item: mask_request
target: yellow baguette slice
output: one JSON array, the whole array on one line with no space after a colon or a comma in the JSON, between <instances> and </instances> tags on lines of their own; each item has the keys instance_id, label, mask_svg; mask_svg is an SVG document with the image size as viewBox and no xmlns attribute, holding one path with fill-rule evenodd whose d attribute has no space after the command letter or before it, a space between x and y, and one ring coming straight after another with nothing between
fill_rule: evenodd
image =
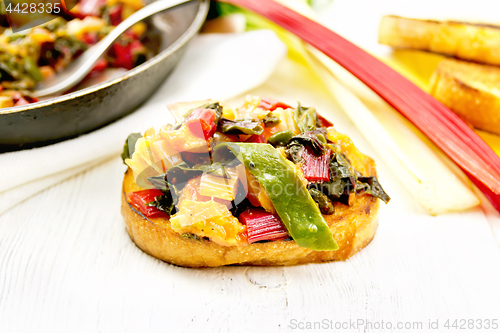
<instances>
[{"instance_id":1,"label":"yellow baguette slice","mask_svg":"<svg viewBox=\"0 0 500 333\"><path fill-rule=\"evenodd\" d=\"M384 16L381 21L379 28L379 42L397 48L406 48L422 50L443 54L466 60L495 65L500 65L500 26L462 22L448 21L440 21L413 19L394 16Z\"/></svg>"},{"instance_id":2,"label":"yellow baguette slice","mask_svg":"<svg viewBox=\"0 0 500 333\"><path fill-rule=\"evenodd\" d=\"M437 68L431 78L431 94L461 117L465 121L475 128L479 129L500 135L500 68L491 66L481 65L450 59L445 59L439 63Z\"/></svg>"}]
</instances>

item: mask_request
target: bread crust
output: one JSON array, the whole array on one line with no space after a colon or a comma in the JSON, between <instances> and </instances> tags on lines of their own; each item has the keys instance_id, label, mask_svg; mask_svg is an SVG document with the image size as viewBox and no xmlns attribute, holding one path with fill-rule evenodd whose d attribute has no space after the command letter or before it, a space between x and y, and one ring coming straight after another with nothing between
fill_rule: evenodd
<instances>
[{"instance_id":1,"label":"bread crust","mask_svg":"<svg viewBox=\"0 0 500 333\"><path fill-rule=\"evenodd\" d=\"M500 135L500 68L491 66L481 65L450 59L445 59L439 63L431 79L431 94L461 117L467 123L476 128Z\"/></svg>"},{"instance_id":2,"label":"bread crust","mask_svg":"<svg viewBox=\"0 0 500 333\"><path fill-rule=\"evenodd\" d=\"M182 238L180 234L171 230L169 218L149 218L145 217L127 202L125 193L138 190L137 186L134 181L132 173L129 169L124 178L122 196L122 204L121 211L126 223L126 228L131 238L140 249L149 254L166 262L185 267L214 267L226 265L247 265L264 266L293 265L347 259L369 244L375 235L378 225L379 200L369 195L357 195L351 206L335 203L336 212L332 215L324 215L325 219L339 247L338 251L316 251L300 247L293 241L275 241L264 243L255 243L242 246L223 246L206 239L198 241ZM373 165L370 169L374 171L374 163L369 159Z\"/></svg>"},{"instance_id":3,"label":"bread crust","mask_svg":"<svg viewBox=\"0 0 500 333\"><path fill-rule=\"evenodd\" d=\"M500 65L500 27L495 25L479 24L451 21L440 21L413 19L394 16L384 16L381 21L379 28L379 42L397 48L406 48L415 49L439 53L466 60L495 65Z\"/></svg>"}]
</instances>

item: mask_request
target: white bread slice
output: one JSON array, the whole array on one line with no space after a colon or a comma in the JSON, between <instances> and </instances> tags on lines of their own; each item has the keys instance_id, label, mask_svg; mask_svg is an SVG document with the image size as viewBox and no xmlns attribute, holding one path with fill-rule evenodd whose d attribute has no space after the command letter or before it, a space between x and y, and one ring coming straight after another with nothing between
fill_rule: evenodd
<instances>
[{"instance_id":1,"label":"white bread slice","mask_svg":"<svg viewBox=\"0 0 500 333\"><path fill-rule=\"evenodd\" d=\"M334 202L335 210L334 215L324 215L325 220L329 227L339 247L337 251L316 251L298 246L296 242L280 240L264 243L254 243L241 246L223 246L207 239L196 241L184 238L172 229L168 218L146 218L132 207L127 201L125 194L140 190L135 182L133 172L129 169L124 178L123 185L121 211L125 221L128 233L137 246L145 252L159 259L176 265L188 267L215 267L225 265L251 265L264 266L291 265L347 259L368 245L375 235L378 225L378 215L380 200L368 194L355 194L349 206ZM358 151L353 144L345 144L344 151L354 168L366 176L376 176L375 162L370 158Z\"/></svg>"},{"instance_id":2,"label":"white bread slice","mask_svg":"<svg viewBox=\"0 0 500 333\"><path fill-rule=\"evenodd\" d=\"M461 117L462 119L473 127L500 135L500 68L492 66L481 65L452 59L445 59L440 62L431 79L431 94Z\"/></svg>"},{"instance_id":3,"label":"white bread slice","mask_svg":"<svg viewBox=\"0 0 500 333\"><path fill-rule=\"evenodd\" d=\"M379 28L379 42L397 48L405 48L423 50L447 55L466 60L482 63L496 65L500 65L500 26L462 22L425 20L406 18L395 16L384 16L381 21Z\"/></svg>"}]
</instances>

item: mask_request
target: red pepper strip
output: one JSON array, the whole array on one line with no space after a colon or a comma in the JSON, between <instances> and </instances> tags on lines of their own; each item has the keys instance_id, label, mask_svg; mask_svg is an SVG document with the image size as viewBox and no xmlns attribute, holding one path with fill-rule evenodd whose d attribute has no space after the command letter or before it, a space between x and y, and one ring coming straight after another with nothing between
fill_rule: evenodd
<instances>
[{"instance_id":1,"label":"red pepper strip","mask_svg":"<svg viewBox=\"0 0 500 333\"><path fill-rule=\"evenodd\" d=\"M122 17L123 5L120 4L120 5L113 6L109 11L109 17L111 25L116 26L122 22L123 21Z\"/></svg>"},{"instance_id":2,"label":"red pepper strip","mask_svg":"<svg viewBox=\"0 0 500 333\"><path fill-rule=\"evenodd\" d=\"M216 130L215 121L216 116L215 111L216 110L199 108L193 111L186 121L186 125L194 135L203 138L207 140L212 137ZM199 130L201 125L201 131Z\"/></svg>"},{"instance_id":3,"label":"red pepper strip","mask_svg":"<svg viewBox=\"0 0 500 333\"><path fill-rule=\"evenodd\" d=\"M317 113L316 114L318 119L322 127L329 127L333 126L333 124Z\"/></svg>"},{"instance_id":4,"label":"red pepper strip","mask_svg":"<svg viewBox=\"0 0 500 333\"><path fill-rule=\"evenodd\" d=\"M25 99L28 100L29 103L34 103L38 102L38 99L35 97L25 96Z\"/></svg>"},{"instance_id":5,"label":"red pepper strip","mask_svg":"<svg viewBox=\"0 0 500 333\"><path fill-rule=\"evenodd\" d=\"M130 51L130 44L124 46L117 42L111 46L110 53L110 57L114 58L113 65L115 67L120 67L131 70L134 66L134 61L132 55Z\"/></svg>"},{"instance_id":6,"label":"red pepper strip","mask_svg":"<svg viewBox=\"0 0 500 333\"><path fill-rule=\"evenodd\" d=\"M20 92L16 91L14 91L10 96L14 101L15 102L16 102L23 97Z\"/></svg>"},{"instance_id":7,"label":"red pepper strip","mask_svg":"<svg viewBox=\"0 0 500 333\"><path fill-rule=\"evenodd\" d=\"M108 66L108 62L106 59L102 58L103 59L98 60L94 66L94 67L91 72L99 72L99 73L104 71Z\"/></svg>"},{"instance_id":8,"label":"red pepper strip","mask_svg":"<svg viewBox=\"0 0 500 333\"><path fill-rule=\"evenodd\" d=\"M137 39L138 41L139 37L136 32L135 33L133 29L130 29L125 32L124 33L125 36L128 36L133 39Z\"/></svg>"},{"instance_id":9,"label":"red pepper strip","mask_svg":"<svg viewBox=\"0 0 500 333\"><path fill-rule=\"evenodd\" d=\"M263 208L250 208L240 214L239 219L241 223L247 226L247 238L249 243L252 243L263 240L273 240L284 239L289 236L287 231L283 224L277 215L266 212Z\"/></svg>"},{"instance_id":10,"label":"red pepper strip","mask_svg":"<svg viewBox=\"0 0 500 333\"><path fill-rule=\"evenodd\" d=\"M15 106L25 105L33 103L38 102L38 99L34 97L26 96L24 96L20 93L16 91L17 92L13 93L11 97L14 103L14 107ZM0 89L0 91L2 90L4 89Z\"/></svg>"},{"instance_id":11,"label":"red pepper strip","mask_svg":"<svg viewBox=\"0 0 500 333\"><path fill-rule=\"evenodd\" d=\"M291 108L291 106L268 97L262 97L260 103L258 107L259 107L266 110L273 111L277 109L277 108L281 108L286 109Z\"/></svg>"},{"instance_id":12,"label":"red pepper strip","mask_svg":"<svg viewBox=\"0 0 500 333\"><path fill-rule=\"evenodd\" d=\"M119 42L114 43L111 47L109 52L109 56L115 60L112 63L113 67L121 67L129 70L134 68L137 59L139 54L145 54L145 48L139 40L133 40L127 44L123 44Z\"/></svg>"},{"instance_id":13,"label":"red pepper strip","mask_svg":"<svg viewBox=\"0 0 500 333\"><path fill-rule=\"evenodd\" d=\"M80 0L79 3L78 10L80 11L77 13L84 17L87 16L99 16L100 10L101 8L105 6L106 2L106 0Z\"/></svg>"},{"instance_id":14,"label":"red pepper strip","mask_svg":"<svg viewBox=\"0 0 500 333\"><path fill-rule=\"evenodd\" d=\"M164 217L168 217L168 214L156 208L157 207L147 206L147 204L155 200L156 197L163 195L162 191L155 189L146 190L129 193L127 194L127 198L130 203L135 207L143 214L148 217L155 218Z\"/></svg>"},{"instance_id":15,"label":"red pepper strip","mask_svg":"<svg viewBox=\"0 0 500 333\"><path fill-rule=\"evenodd\" d=\"M93 32L87 32L83 34L81 38L84 43L91 45L96 44L98 40L97 37L97 33Z\"/></svg>"},{"instance_id":16,"label":"red pepper strip","mask_svg":"<svg viewBox=\"0 0 500 333\"><path fill-rule=\"evenodd\" d=\"M255 143L267 143L266 138L264 134L260 134L262 135L252 135L244 142Z\"/></svg>"},{"instance_id":17,"label":"red pepper strip","mask_svg":"<svg viewBox=\"0 0 500 333\"><path fill-rule=\"evenodd\" d=\"M19 99L18 99L14 106L20 106L30 104L30 102L24 98L22 97Z\"/></svg>"},{"instance_id":18,"label":"red pepper strip","mask_svg":"<svg viewBox=\"0 0 500 333\"><path fill-rule=\"evenodd\" d=\"M303 172L306 179L311 182L328 181L330 180L329 169L329 164L331 157L331 150L326 151L324 155L319 156L315 156L313 152L311 147L306 146L301 156L304 160L302 167Z\"/></svg>"},{"instance_id":19,"label":"red pepper strip","mask_svg":"<svg viewBox=\"0 0 500 333\"><path fill-rule=\"evenodd\" d=\"M135 62L140 54L146 54L146 49L144 45L138 40L137 41L138 36L134 33L133 32L129 34L128 35L135 39L132 43L129 44L129 46L130 52L134 61Z\"/></svg>"}]
</instances>

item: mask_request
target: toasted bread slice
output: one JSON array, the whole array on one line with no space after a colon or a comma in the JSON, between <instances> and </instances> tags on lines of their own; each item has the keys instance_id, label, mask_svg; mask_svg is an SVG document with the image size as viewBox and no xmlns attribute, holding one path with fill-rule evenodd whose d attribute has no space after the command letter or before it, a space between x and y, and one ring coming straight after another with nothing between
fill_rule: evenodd
<instances>
[{"instance_id":1,"label":"toasted bread slice","mask_svg":"<svg viewBox=\"0 0 500 333\"><path fill-rule=\"evenodd\" d=\"M397 48L406 48L422 50L439 53L466 60L482 63L496 65L500 65L500 26L450 21L440 21L413 19L394 16L384 16L381 21L379 28L379 42Z\"/></svg>"},{"instance_id":2,"label":"toasted bread slice","mask_svg":"<svg viewBox=\"0 0 500 333\"><path fill-rule=\"evenodd\" d=\"M171 229L169 218L149 218L145 217L137 211L128 203L124 194L122 194L122 206L121 211L125 221L128 233L137 246L145 252L159 259L176 265L188 267L214 267L234 264L264 266L291 265L347 259L369 244L374 236L378 226L378 218L379 200L369 195L359 195L351 206L336 204L336 214L324 216L339 247L337 251L316 251L300 247L293 241L280 240L264 243L254 243L242 246L223 246L209 240L198 241L182 238L180 234ZM130 171L125 175L124 184L124 192L133 185L133 175Z\"/></svg>"},{"instance_id":3,"label":"toasted bread slice","mask_svg":"<svg viewBox=\"0 0 500 333\"><path fill-rule=\"evenodd\" d=\"M476 128L500 135L500 68L492 66L482 65L460 61L452 59L445 59L439 63L437 68L431 78L431 94L461 117L465 121Z\"/></svg>"},{"instance_id":4,"label":"toasted bread slice","mask_svg":"<svg viewBox=\"0 0 500 333\"><path fill-rule=\"evenodd\" d=\"M131 238L141 250L164 261L181 266L190 267L214 267L226 265L253 265L262 266L291 265L347 259L362 249L372 241L378 226L379 199L367 194L355 195L350 206L335 203L335 213L324 217L339 247L337 251L316 251L298 246L294 241L281 240L264 243L254 243L241 246L223 246L209 240L203 239L199 241L184 238L170 227L170 222L168 218L147 218L137 211L127 202L125 193L141 190L135 183L133 174L130 169L124 176L121 211L125 221L127 230ZM360 153L346 152L354 168L369 176L375 176L375 164L372 159Z\"/></svg>"}]
</instances>

